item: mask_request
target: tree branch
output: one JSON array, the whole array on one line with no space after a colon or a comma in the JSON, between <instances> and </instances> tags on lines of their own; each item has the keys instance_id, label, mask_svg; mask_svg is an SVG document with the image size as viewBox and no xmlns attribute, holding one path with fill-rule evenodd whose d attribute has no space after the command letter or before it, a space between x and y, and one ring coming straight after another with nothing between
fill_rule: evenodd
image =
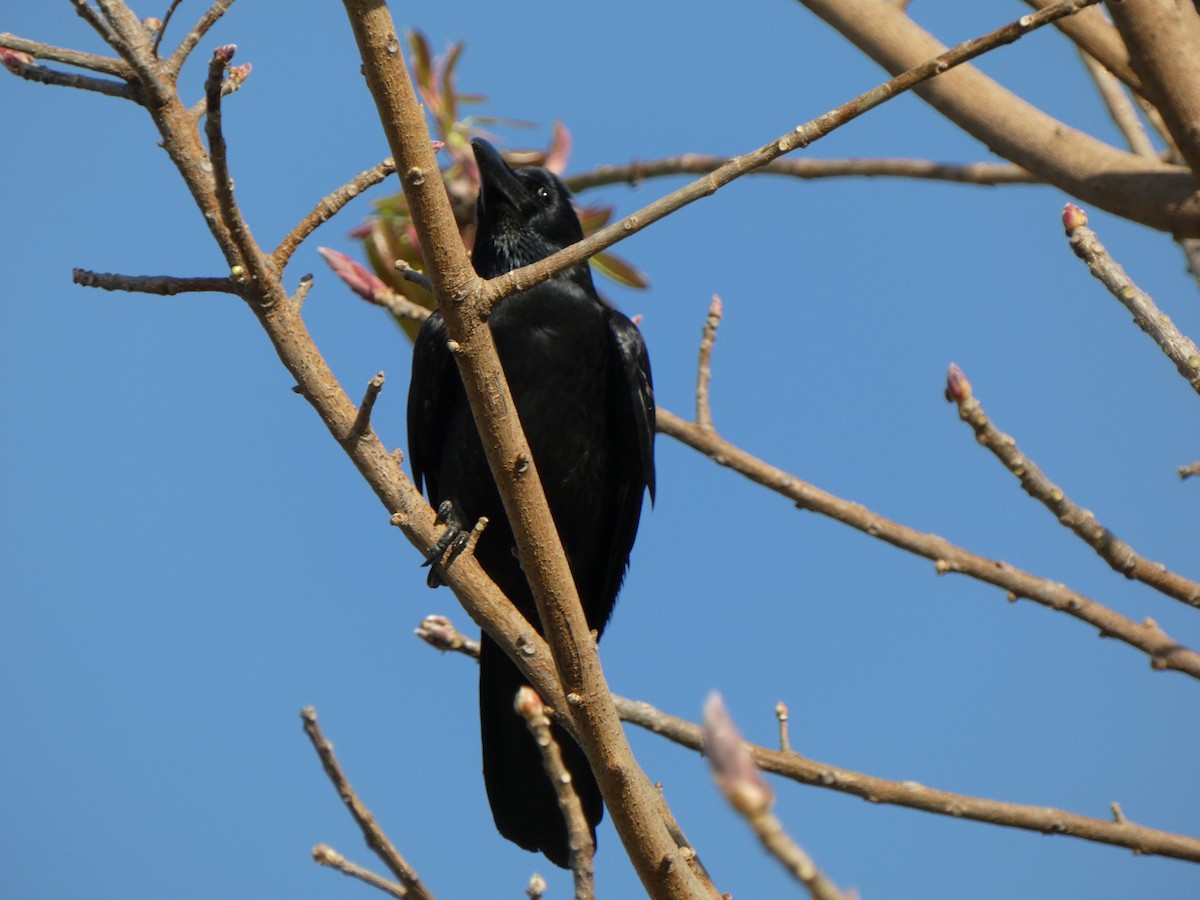
<instances>
[{"instance_id":1,"label":"tree branch","mask_svg":"<svg viewBox=\"0 0 1200 900\"><path fill-rule=\"evenodd\" d=\"M20 57L25 54L16 52L0 43L0 60L7 69L17 76L36 83L80 89L128 100L144 105L141 93L133 86L127 83L69 72L65 72L28 62Z\"/></svg>"},{"instance_id":2,"label":"tree branch","mask_svg":"<svg viewBox=\"0 0 1200 900\"><path fill-rule=\"evenodd\" d=\"M973 554L936 535L921 532L879 516L862 505L845 501L766 463L719 437L714 431L686 422L659 406L657 417L659 431L710 457L714 461L794 501L800 508L814 511L912 553L935 561L939 575L954 571L1005 589L1012 599L1023 597L1088 623L1099 630L1101 636L1115 638L1149 655L1152 668L1176 670L1200 680L1200 654L1175 642L1150 618L1139 624L1081 594L1003 563Z\"/></svg>"},{"instance_id":3,"label":"tree branch","mask_svg":"<svg viewBox=\"0 0 1200 900\"><path fill-rule=\"evenodd\" d=\"M1174 0L1123 0L1107 5L1114 23L1129 50L1131 66L1142 80L1142 92L1159 111L1182 156L1196 177L1200 179L1200 13L1192 4Z\"/></svg>"},{"instance_id":4,"label":"tree branch","mask_svg":"<svg viewBox=\"0 0 1200 900\"><path fill-rule=\"evenodd\" d=\"M355 878L367 884L402 900L408 897L408 891L400 885L393 883L350 861L328 845L320 844L313 848L312 854L314 862L320 865L335 869L350 877Z\"/></svg>"},{"instance_id":5,"label":"tree branch","mask_svg":"<svg viewBox=\"0 0 1200 900\"><path fill-rule=\"evenodd\" d=\"M1115 262L1087 224L1088 220L1086 212L1070 203L1066 205L1063 216L1063 222L1072 249L1079 258L1085 262L1091 272L1131 313L1136 324L1154 340L1196 392L1200 394L1200 348L1177 328L1146 293L1140 290L1120 265Z\"/></svg>"},{"instance_id":6,"label":"tree branch","mask_svg":"<svg viewBox=\"0 0 1200 900\"><path fill-rule=\"evenodd\" d=\"M1037 178L1019 167L1008 163L985 162L958 164L908 159L777 159L747 173L751 175L772 175L805 179L818 179L840 177L892 177L942 181L989 186L995 185L1040 183ZM639 184L647 179L685 174L706 175L716 171L731 161L730 157L699 154L684 154L655 160L633 161L624 165L602 165L590 171L565 178L564 183L574 193L610 184Z\"/></svg>"},{"instance_id":7,"label":"tree branch","mask_svg":"<svg viewBox=\"0 0 1200 900\"><path fill-rule=\"evenodd\" d=\"M126 80L132 77L132 70L125 61L116 58L99 56L70 49L49 45L26 39L12 33L0 33L0 46L28 54L39 59L66 64Z\"/></svg>"},{"instance_id":8,"label":"tree branch","mask_svg":"<svg viewBox=\"0 0 1200 900\"><path fill-rule=\"evenodd\" d=\"M205 13L184 38L166 61L164 69L166 75L173 84L188 56L199 42L232 4L233 0L217 0Z\"/></svg>"},{"instance_id":9,"label":"tree branch","mask_svg":"<svg viewBox=\"0 0 1200 900\"><path fill-rule=\"evenodd\" d=\"M758 149L732 159L700 179L649 204L641 210L544 259L484 282L481 299L484 315L504 297L537 284L607 248L698 199L710 196L725 185L793 150L807 146L885 102L932 79L939 84L949 71L979 56L1099 0L1070 0L1013 22L979 38L967 41L947 50L929 39L921 45L930 53L908 54L906 64L894 67L899 73L892 79L813 120L799 126ZM1193 198L1196 232L1200 235L1200 197ZM891 8L894 4L865 0L845 0L850 3ZM1195 186L1185 172L1175 169L1190 189ZM891 14L916 29L902 13L892 9ZM1139 182L1138 197L1147 191L1146 185Z\"/></svg>"},{"instance_id":10,"label":"tree branch","mask_svg":"<svg viewBox=\"0 0 1200 900\"><path fill-rule=\"evenodd\" d=\"M241 295L242 287L227 277L195 277L189 278L170 276L137 276L96 272L76 267L72 273L73 284L113 291L140 292L168 296L191 292L219 292Z\"/></svg>"},{"instance_id":11,"label":"tree branch","mask_svg":"<svg viewBox=\"0 0 1200 900\"><path fill-rule=\"evenodd\" d=\"M1072 40L1079 49L1096 60L1118 79L1135 91L1141 93L1141 81L1130 66L1129 53L1120 36L1098 7L1082 10L1076 15L1061 19L1055 23L1056 28ZM1027 4L1038 11L1056 4L1060 0L1024 0Z\"/></svg>"},{"instance_id":12,"label":"tree branch","mask_svg":"<svg viewBox=\"0 0 1200 900\"><path fill-rule=\"evenodd\" d=\"M326 774L361 831L367 844L384 863L411 895L418 900L433 900L433 896L423 884L417 874L392 844L370 812L358 797L345 775L334 753L333 748L320 729L315 709L309 705L300 712L305 732L318 755Z\"/></svg>"},{"instance_id":13,"label":"tree branch","mask_svg":"<svg viewBox=\"0 0 1200 900\"><path fill-rule=\"evenodd\" d=\"M382 182L396 171L395 161L390 157L370 169L363 171L349 182L322 198L310 213L295 226L282 240L272 254L277 268L282 271L299 245L320 226L332 218L347 204L365 190Z\"/></svg>"},{"instance_id":14,"label":"tree branch","mask_svg":"<svg viewBox=\"0 0 1200 900\"><path fill-rule=\"evenodd\" d=\"M1200 609L1200 584L1176 574L1160 563L1150 562L1101 524L1091 512L1079 507L1067 497L1060 487L1049 480L1037 464L1020 451L1014 439L995 428L973 392L966 378L956 365L952 365L948 379L947 397L957 405L960 418L972 428L978 442L992 452L1019 480L1023 489L1053 513L1057 519L1090 546L1118 573L1146 584L1164 594Z\"/></svg>"},{"instance_id":15,"label":"tree branch","mask_svg":"<svg viewBox=\"0 0 1200 900\"><path fill-rule=\"evenodd\" d=\"M747 744L755 764L764 770L810 786L855 795L869 802L901 806L940 815L1054 835L1062 835L1127 848L1141 855L1157 855L1200 863L1200 839L1133 824L1126 819L1112 821L1083 816L1048 807L1017 804L980 798L931 788L912 781L890 781L813 760L798 754ZM699 752L703 750L703 729L698 725L662 712L646 703L618 697L616 701L623 720Z\"/></svg>"},{"instance_id":16,"label":"tree branch","mask_svg":"<svg viewBox=\"0 0 1200 900\"><path fill-rule=\"evenodd\" d=\"M1173 234L1200 236L1200 198L1195 177L1185 169L1120 151L1043 113L973 68L964 66L923 86L916 92L938 111L1001 156L1026 169L1040 179L1112 213ZM943 45L909 19L900 6L884 0L800 0L888 71L897 72L943 51ZM1066 6L1077 9L1089 1L1078 0L1040 10L1035 17Z\"/></svg>"},{"instance_id":17,"label":"tree branch","mask_svg":"<svg viewBox=\"0 0 1200 900\"><path fill-rule=\"evenodd\" d=\"M1200 838L1134 825L1123 815L1111 821L1083 816L1043 806L1026 805L986 799L928 787L913 781L891 781L807 758L785 747L778 750L747 743L755 764L761 769L806 785L853 795L873 803L890 804L925 812L1047 834L1057 834L1127 848L1141 855L1158 855L1200 863ZM615 703L622 720L700 753L704 750L702 726L666 713L648 703L615 696ZM437 650L451 650L478 660L478 643L462 636L445 617L427 617L415 633Z\"/></svg>"}]
</instances>

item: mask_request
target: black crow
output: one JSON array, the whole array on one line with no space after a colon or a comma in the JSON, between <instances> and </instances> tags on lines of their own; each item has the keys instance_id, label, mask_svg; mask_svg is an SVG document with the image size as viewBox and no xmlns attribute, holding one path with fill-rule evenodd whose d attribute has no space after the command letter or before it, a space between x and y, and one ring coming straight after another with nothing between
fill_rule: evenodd
<instances>
[{"instance_id":1,"label":"black crow","mask_svg":"<svg viewBox=\"0 0 1200 900\"><path fill-rule=\"evenodd\" d=\"M648 354L637 326L598 296L586 261L499 304L488 321L590 628L602 632L612 612L638 527L644 492L654 495L655 408ZM416 339L408 407L410 458L415 480L447 521L447 532L430 557L439 560L450 539L469 530L481 515L491 520L474 549L477 560L526 618L541 631L533 597L514 552L514 538L488 465L439 312L432 313ZM551 783L544 773L539 751L514 707L515 693L526 680L486 633L482 637L479 692L484 778L497 829L508 839L564 868L570 863L567 830ZM555 175L541 168L511 168L488 142L471 141L481 180L472 263L479 276L489 279L548 256L584 237L568 191ZM560 726L554 732L593 832L603 813L602 798L583 752ZM429 584L439 584L435 562Z\"/></svg>"}]
</instances>

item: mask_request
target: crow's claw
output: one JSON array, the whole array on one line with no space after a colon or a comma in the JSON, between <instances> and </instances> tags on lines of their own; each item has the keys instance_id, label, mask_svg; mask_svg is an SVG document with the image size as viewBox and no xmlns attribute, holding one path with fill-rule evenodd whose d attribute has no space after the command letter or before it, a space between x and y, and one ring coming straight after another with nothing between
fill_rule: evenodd
<instances>
[{"instance_id":1,"label":"crow's claw","mask_svg":"<svg viewBox=\"0 0 1200 900\"><path fill-rule=\"evenodd\" d=\"M432 567L426 582L431 587L437 587L443 583L440 572L450 565L469 543L471 531L462 527L451 501L446 499L438 507L435 519L436 524L446 524L446 528L426 557L421 567ZM442 565L435 565L446 554L449 549L449 554Z\"/></svg>"}]
</instances>

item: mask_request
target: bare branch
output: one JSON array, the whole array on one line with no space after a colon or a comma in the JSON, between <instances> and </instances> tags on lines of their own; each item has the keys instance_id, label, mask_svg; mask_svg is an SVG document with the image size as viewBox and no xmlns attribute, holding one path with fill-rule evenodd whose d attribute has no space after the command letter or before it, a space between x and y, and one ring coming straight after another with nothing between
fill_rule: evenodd
<instances>
[{"instance_id":1,"label":"bare branch","mask_svg":"<svg viewBox=\"0 0 1200 900\"><path fill-rule=\"evenodd\" d=\"M29 40L10 33L0 33L0 46L28 54L39 59L73 66L123 79L130 79L133 73L128 64L121 59L100 56Z\"/></svg>"},{"instance_id":2,"label":"bare branch","mask_svg":"<svg viewBox=\"0 0 1200 900\"><path fill-rule=\"evenodd\" d=\"M1012 599L1024 597L1097 627L1101 636L1115 638L1147 654L1154 670L1172 669L1200 679L1200 654L1175 642L1150 618L1139 624L1065 586L1037 577L1007 564L973 554L935 535L923 533L880 516L860 504L845 501L766 463L698 425L686 422L659 406L657 414L658 430L701 452L717 462L794 501L798 507L820 513L916 555L935 561L938 574L957 572L1005 589Z\"/></svg>"},{"instance_id":3,"label":"bare branch","mask_svg":"<svg viewBox=\"0 0 1200 900\"><path fill-rule=\"evenodd\" d=\"M298 246L321 225L333 217L347 204L365 190L382 182L396 171L394 160L390 157L370 169L363 171L352 180L321 199L310 213L303 219L286 235L272 254L278 269L283 269Z\"/></svg>"},{"instance_id":4,"label":"bare branch","mask_svg":"<svg viewBox=\"0 0 1200 900\"><path fill-rule=\"evenodd\" d=\"M788 725L789 721L789 712L788 708L784 702L781 701L776 704L775 710L779 728L779 734L780 750L784 752L790 752L791 750L789 731Z\"/></svg>"},{"instance_id":5,"label":"bare branch","mask_svg":"<svg viewBox=\"0 0 1200 900\"><path fill-rule=\"evenodd\" d=\"M1144 158L1157 159L1158 155L1145 130L1133 104L1119 81L1111 72L1085 51L1079 50L1080 56L1095 84L1114 122L1125 138L1131 151Z\"/></svg>"},{"instance_id":6,"label":"bare branch","mask_svg":"<svg viewBox=\"0 0 1200 900\"><path fill-rule=\"evenodd\" d=\"M20 77L33 82L54 86L60 86L91 91L99 94L121 98L142 104L143 100L140 91L130 84L101 78L97 78L77 73L65 72L23 61L18 55L0 44L0 60L9 71Z\"/></svg>"},{"instance_id":7,"label":"bare branch","mask_svg":"<svg viewBox=\"0 0 1200 900\"><path fill-rule=\"evenodd\" d=\"M77 267L72 274L72 281L77 285L112 291L122 291L146 293L168 296L191 292L216 292L240 295L243 287L229 278L213 277L139 276L95 272Z\"/></svg>"},{"instance_id":8,"label":"bare branch","mask_svg":"<svg viewBox=\"0 0 1200 900\"><path fill-rule=\"evenodd\" d=\"M1130 311L1136 324L1154 340L1196 392L1200 394L1200 348L1174 325L1170 318L1163 313L1149 296L1134 284L1122 267L1113 260L1095 234L1087 225L1087 215L1082 209L1067 203L1063 216L1063 222L1072 249L1087 265L1092 274Z\"/></svg>"},{"instance_id":9,"label":"bare branch","mask_svg":"<svg viewBox=\"0 0 1200 900\"><path fill-rule=\"evenodd\" d=\"M1131 65L1142 81L1142 93L1159 111L1182 156L1195 176L1200 179L1200 12L1192 4L1175 0L1123 0L1107 5L1114 23L1129 50Z\"/></svg>"},{"instance_id":10,"label":"bare branch","mask_svg":"<svg viewBox=\"0 0 1200 900\"><path fill-rule=\"evenodd\" d=\"M751 175L772 175L802 179L817 179L841 177L891 177L941 181L988 186L994 185L1039 183L1037 178L1019 167L1008 163L981 162L964 164L941 163L923 160L897 159L776 159L747 173ZM577 193L591 188L614 184L639 184L647 179L685 174L704 175L714 172L731 161L730 157L699 154L684 154L655 160L633 161L624 165L602 165L590 171L565 178L564 182L572 192Z\"/></svg>"},{"instance_id":11,"label":"bare branch","mask_svg":"<svg viewBox=\"0 0 1200 900\"><path fill-rule=\"evenodd\" d=\"M385 380L384 372L380 371L369 381L365 394L348 437L350 439L361 439L370 428L370 418L376 400L383 387Z\"/></svg>"},{"instance_id":12,"label":"bare branch","mask_svg":"<svg viewBox=\"0 0 1200 900\"><path fill-rule=\"evenodd\" d=\"M170 4L165 12L153 41L152 50L155 56L159 56L161 43L166 30L181 0L171 0Z\"/></svg>"},{"instance_id":13,"label":"bare branch","mask_svg":"<svg viewBox=\"0 0 1200 900\"><path fill-rule=\"evenodd\" d=\"M912 781L891 781L814 760L788 750L776 750L747 743L755 763L765 771L811 786L853 795L872 802L900 806L926 812L1052 835L1058 834L1126 848L1142 855L1158 855L1200 863L1200 838L1134 825L1123 817L1112 821L1083 816L1051 808L997 801L931 788ZM615 702L622 720L696 751L703 751L703 730L700 725L668 714L647 703L616 696ZM478 644L461 636L447 618L430 617L439 619L440 644L421 637L437 649L450 649L477 660Z\"/></svg>"},{"instance_id":14,"label":"bare branch","mask_svg":"<svg viewBox=\"0 0 1200 900\"><path fill-rule=\"evenodd\" d=\"M177 76L188 56L199 42L232 4L233 0L217 0L191 29L165 63L165 70L169 79L173 81Z\"/></svg>"},{"instance_id":15,"label":"bare branch","mask_svg":"<svg viewBox=\"0 0 1200 900\"><path fill-rule=\"evenodd\" d=\"M1200 237L1200 195L1195 177L1186 169L1127 153L1072 128L1037 109L971 67L964 67L921 86L917 93L943 115L1003 157L1074 196L1126 218L1174 234ZM944 46L907 17L896 4L877 0L800 0L891 73L901 71L942 51ZM1087 0L1056 4L1033 14L1038 16L1069 6L1078 10Z\"/></svg>"},{"instance_id":16,"label":"bare branch","mask_svg":"<svg viewBox=\"0 0 1200 900\"><path fill-rule=\"evenodd\" d=\"M890 781L810 759L794 753L748 744L754 762L764 770L813 787L829 789L859 797L873 803L896 805L942 815L1053 835L1064 835L1130 849L1140 855L1157 855L1200 863L1200 839L1132 824L1127 819L1117 822L1083 816L1048 807L1024 805L969 796L928 787L912 781ZM703 751L703 729L698 725L667 714L646 703L618 697L616 701L623 720L697 751Z\"/></svg>"},{"instance_id":17,"label":"bare branch","mask_svg":"<svg viewBox=\"0 0 1200 900\"><path fill-rule=\"evenodd\" d=\"M1200 474L1200 460L1178 468L1178 472L1181 480L1185 480L1190 477Z\"/></svg>"},{"instance_id":18,"label":"bare branch","mask_svg":"<svg viewBox=\"0 0 1200 900\"><path fill-rule=\"evenodd\" d=\"M389 881L346 859L334 849L322 843L313 848L312 854L314 862L320 865L336 869L346 875L357 879L397 898L408 898L408 893L402 886Z\"/></svg>"},{"instance_id":19,"label":"bare branch","mask_svg":"<svg viewBox=\"0 0 1200 900\"><path fill-rule=\"evenodd\" d=\"M217 48L210 60L206 82L207 115L205 121L205 133L207 137L216 202L223 222L229 233L243 265L249 269L249 276L255 281L265 284L272 279L272 274L266 268L233 195L233 182L228 167L226 145L222 130L222 75L236 51L236 45L228 44Z\"/></svg>"},{"instance_id":20,"label":"bare branch","mask_svg":"<svg viewBox=\"0 0 1200 900\"><path fill-rule=\"evenodd\" d=\"M415 872L396 849L352 788L335 756L332 746L323 734L319 726L315 709L309 705L300 712L305 732L317 753L327 775L340 797L362 832L367 844L384 863L411 895L419 900L433 900L433 896L423 884Z\"/></svg>"},{"instance_id":21,"label":"bare branch","mask_svg":"<svg viewBox=\"0 0 1200 900\"><path fill-rule=\"evenodd\" d=\"M100 36L105 42L115 47L114 41L118 39L108 23L95 11L87 0L70 0L75 8L78 15L86 21Z\"/></svg>"},{"instance_id":22,"label":"bare branch","mask_svg":"<svg viewBox=\"0 0 1200 900\"><path fill-rule=\"evenodd\" d=\"M561 750L551 731L551 723L542 700L532 688L523 685L516 694L515 709L524 719L541 754L545 771L555 790L559 806L567 823L570 863L575 889L575 900L595 900L594 871L594 844L582 806L562 757Z\"/></svg>"},{"instance_id":23,"label":"bare branch","mask_svg":"<svg viewBox=\"0 0 1200 900\"><path fill-rule=\"evenodd\" d=\"M1091 512L1081 508L1068 498L1060 487L1049 480L1037 464L1020 451L1012 437L997 430L974 395L969 383L957 366L952 365L948 383L955 386L947 391L948 398L957 404L960 418L972 428L978 442L992 452L1019 480L1023 489L1053 513L1060 523L1067 527L1094 549L1100 557L1119 573L1148 585L1169 596L1200 609L1200 585L1169 570L1162 564L1150 562L1101 524Z\"/></svg>"},{"instance_id":24,"label":"bare branch","mask_svg":"<svg viewBox=\"0 0 1200 900\"><path fill-rule=\"evenodd\" d=\"M720 297L714 294L709 309L703 329L699 352L696 393L696 422L699 427L712 430L713 426L709 397L709 387L711 379L711 356L723 309Z\"/></svg>"},{"instance_id":25,"label":"bare branch","mask_svg":"<svg viewBox=\"0 0 1200 900\"><path fill-rule=\"evenodd\" d=\"M921 44L921 54L906 53L906 63L893 67L896 77L753 151L733 159L702 178L651 203L639 211L546 258L484 282L480 299L484 315L505 296L528 288L588 258L698 199L710 196L730 182L797 148L804 148L870 110L931 79L940 84L946 72L1045 25L1100 0L1067 0L1052 7L1022 18L977 39L965 41L949 51L929 38ZM1178 190L1187 189L1184 196L1173 196L1172 216L1189 208L1195 213L1194 229L1200 235L1200 197L1191 197L1195 184L1180 170L1183 181L1171 181ZM867 4L860 12L870 20L874 10L886 10L924 36L893 4L869 0L842 0L849 4ZM1140 203L1147 192L1145 181L1137 181L1137 196ZM1128 154L1120 154L1122 171L1129 170ZM1107 151L1117 152L1098 142ZM1067 128L1057 122L1055 128Z\"/></svg>"},{"instance_id":26,"label":"bare branch","mask_svg":"<svg viewBox=\"0 0 1200 900\"><path fill-rule=\"evenodd\" d=\"M789 837L779 819L771 813L773 793L752 759L748 748L729 715L718 693L709 696L704 708L703 751L719 787L732 807L748 822L763 845L806 889L815 900L849 900L821 871L805 851Z\"/></svg>"},{"instance_id":27,"label":"bare branch","mask_svg":"<svg viewBox=\"0 0 1200 900\"><path fill-rule=\"evenodd\" d=\"M1079 49L1097 61L1123 83L1141 93L1141 80L1129 65L1129 54L1119 34L1098 8L1090 8L1075 15L1060 20L1054 25L1075 43ZM1024 0L1028 5L1039 10L1055 5L1059 0Z\"/></svg>"}]
</instances>

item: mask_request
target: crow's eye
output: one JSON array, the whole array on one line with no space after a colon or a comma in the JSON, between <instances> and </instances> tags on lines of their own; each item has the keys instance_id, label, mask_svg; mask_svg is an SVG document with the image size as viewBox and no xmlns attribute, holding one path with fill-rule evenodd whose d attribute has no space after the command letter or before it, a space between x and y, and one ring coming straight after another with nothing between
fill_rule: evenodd
<instances>
[{"instance_id":1,"label":"crow's eye","mask_svg":"<svg viewBox=\"0 0 1200 900\"><path fill-rule=\"evenodd\" d=\"M548 188L543 186L538 188L536 192L536 196L540 202L547 206L551 205L552 199L552 195Z\"/></svg>"}]
</instances>

